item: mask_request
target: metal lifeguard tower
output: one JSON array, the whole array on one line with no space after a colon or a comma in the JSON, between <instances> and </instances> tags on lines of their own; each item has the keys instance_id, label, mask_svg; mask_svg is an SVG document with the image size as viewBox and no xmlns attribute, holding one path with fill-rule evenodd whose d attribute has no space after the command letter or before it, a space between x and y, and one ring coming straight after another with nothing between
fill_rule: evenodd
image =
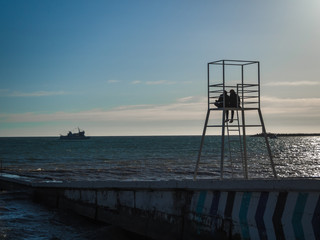
<instances>
[{"instance_id":1,"label":"metal lifeguard tower","mask_svg":"<svg viewBox=\"0 0 320 240\"><path fill-rule=\"evenodd\" d=\"M207 128L221 128L221 148L220 171L220 179L224 179L225 157L226 153L225 148L229 149L229 164L232 168L232 155L237 154L237 158L240 159L241 171L245 179L248 179L248 162L246 132L247 128L262 128L262 134L265 140L268 154L270 161L273 177L277 178L271 151L264 123L260 107L260 65L259 61L227 60L221 60L207 63L208 106L201 142L194 174L194 181L197 175ZM229 93L232 88L240 98L240 103L239 107L229 107L224 100L222 106L217 107L215 101L227 91ZM239 147L237 153L231 153L230 147L231 141L236 141ZM229 117L231 112L234 111L234 117L233 122L227 121L226 116L229 110ZM255 117L256 121L253 123L250 122L250 117ZM219 114L222 115L219 121ZM248 112L248 119L246 118Z\"/></svg>"}]
</instances>

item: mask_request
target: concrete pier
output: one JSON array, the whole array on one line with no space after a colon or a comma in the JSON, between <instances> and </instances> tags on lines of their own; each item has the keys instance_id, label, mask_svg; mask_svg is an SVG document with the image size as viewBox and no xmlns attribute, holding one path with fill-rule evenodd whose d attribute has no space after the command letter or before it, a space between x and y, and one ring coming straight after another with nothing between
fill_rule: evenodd
<instances>
[{"instance_id":1,"label":"concrete pier","mask_svg":"<svg viewBox=\"0 0 320 240\"><path fill-rule=\"evenodd\" d=\"M5 174L0 177L0 189L23 189L30 192L35 200L61 209L69 210L86 217L118 226L130 231L135 232L156 239L295 239L320 239L320 180L316 179L251 180L231 180L165 181L139 181L125 182L117 181L95 182L53 182Z\"/></svg>"}]
</instances>

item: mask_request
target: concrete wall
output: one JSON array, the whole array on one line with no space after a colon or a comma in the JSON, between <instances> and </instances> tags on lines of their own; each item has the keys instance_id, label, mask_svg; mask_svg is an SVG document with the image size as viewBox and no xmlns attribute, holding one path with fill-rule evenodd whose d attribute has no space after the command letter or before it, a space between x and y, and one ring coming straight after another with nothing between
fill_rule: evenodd
<instances>
[{"instance_id":1,"label":"concrete wall","mask_svg":"<svg viewBox=\"0 0 320 240\"><path fill-rule=\"evenodd\" d=\"M319 193L313 192L287 192L283 191L279 192L274 191L268 192L252 192L248 191L244 192L239 192L231 191L227 192L223 191L203 191L195 193L192 201L190 218L199 223L198 231L202 232L215 231L222 228L234 237L238 236L241 239L320 239L319 230L320 232L319 209L320 211Z\"/></svg>"},{"instance_id":2,"label":"concrete wall","mask_svg":"<svg viewBox=\"0 0 320 240\"><path fill-rule=\"evenodd\" d=\"M39 182L31 184L35 198L40 201L62 209L70 210L93 219L117 225L134 232L157 239L220 239L232 237L232 239L320 239L320 181L309 179L297 180L268 180L206 181L197 181L131 182L85 182L63 183L43 183Z\"/></svg>"}]
</instances>

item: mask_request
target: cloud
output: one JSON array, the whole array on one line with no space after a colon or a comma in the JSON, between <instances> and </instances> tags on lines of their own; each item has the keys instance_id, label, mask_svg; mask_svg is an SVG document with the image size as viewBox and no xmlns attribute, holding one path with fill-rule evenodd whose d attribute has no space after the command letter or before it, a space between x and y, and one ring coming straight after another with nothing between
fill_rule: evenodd
<instances>
[{"instance_id":1,"label":"cloud","mask_svg":"<svg viewBox=\"0 0 320 240\"><path fill-rule=\"evenodd\" d=\"M158 81L147 81L146 84L149 85L169 85L176 84L176 82L169 81L165 80L160 80Z\"/></svg>"},{"instance_id":2,"label":"cloud","mask_svg":"<svg viewBox=\"0 0 320 240\"><path fill-rule=\"evenodd\" d=\"M158 80L160 81L148 81L144 82L140 81L133 81L132 84L137 84L154 85L171 85L178 84L178 82L172 81L162 80ZM191 81L181 81L183 82L179 82L179 84L190 84L193 82Z\"/></svg>"},{"instance_id":3,"label":"cloud","mask_svg":"<svg viewBox=\"0 0 320 240\"><path fill-rule=\"evenodd\" d=\"M148 85L172 85L177 84L178 82L172 81L163 80L153 81L147 81L133 80L135 81L131 81L130 84L135 85L141 84ZM117 83L122 81L116 80L109 80L106 82L111 83ZM191 81L182 81L181 83L180 81L179 84L190 84L193 82Z\"/></svg>"},{"instance_id":4,"label":"cloud","mask_svg":"<svg viewBox=\"0 0 320 240\"><path fill-rule=\"evenodd\" d=\"M296 118L301 117L308 118L306 117L319 116L320 118L320 113L318 109L320 105L320 98L282 98L267 96L261 98L262 108L263 106L263 112L274 115L283 115L292 116Z\"/></svg>"},{"instance_id":5,"label":"cloud","mask_svg":"<svg viewBox=\"0 0 320 240\"><path fill-rule=\"evenodd\" d=\"M185 97L183 98L177 99L177 102L181 102L181 103L185 102L189 102L194 100L194 97L192 96L187 96L189 97Z\"/></svg>"},{"instance_id":6,"label":"cloud","mask_svg":"<svg viewBox=\"0 0 320 240\"><path fill-rule=\"evenodd\" d=\"M4 90L0 91L1 96L12 97L41 97L48 96L63 95L67 94L66 92L62 91L44 91L26 92L21 92L17 91L11 92L8 90Z\"/></svg>"},{"instance_id":7,"label":"cloud","mask_svg":"<svg viewBox=\"0 0 320 240\"><path fill-rule=\"evenodd\" d=\"M286 81L282 82L270 82L263 85L266 86L316 86L320 85L320 82L312 81L299 81L291 82Z\"/></svg>"},{"instance_id":8,"label":"cloud","mask_svg":"<svg viewBox=\"0 0 320 240\"><path fill-rule=\"evenodd\" d=\"M93 109L84 111L74 112L36 113L31 112L11 114L12 113L0 113L0 125L5 126L9 124L11 130L5 129L0 133L4 136L19 135L23 134L20 127L25 125L34 127L33 133L29 128L25 128L26 133L24 135L55 135L57 130L62 131L71 127L80 126L89 131L89 135L154 135L173 134L177 135L182 134L201 134L207 108L207 97L187 96L169 104L162 104L125 105L107 110L103 109ZM265 96L261 98L263 116L267 125L268 129L275 129L281 132L315 132L319 131L318 122L320 115L318 108L320 104L320 98L281 98L269 96ZM245 118L248 123L257 119L257 113L249 110ZM212 112L211 117L216 120L221 121L221 113ZM221 134L215 130L209 134ZM257 129L251 128L252 133L256 133ZM41 126L46 126L46 128L41 128ZM12 126L18 126L13 129Z\"/></svg>"},{"instance_id":9,"label":"cloud","mask_svg":"<svg viewBox=\"0 0 320 240\"><path fill-rule=\"evenodd\" d=\"M79 121L102 122L108 122L108 121L120 123L128 123L150 121L179 121L202 120L204 117L204 113L206 109L206 98L202 97L186 97L188 98L183 98L173 103L165 105L136 105L122 106L108 110L95 109L73 113L69 112L59 112L46 114L32 113L33 112L16 114L0 114L0 122L20 123L25 122L45 122L68 121Z\"/></svg>"},{"instance_id":10,"label":"cloud","mask_svg":"<svg viewBox=\"0 0 320 240\"><path fill-rule=\"evenodd\" d=\"M282 107L280 106L291 107L297 107L301 108L310 107L318 107L320 104L320 98L282 98L267 96L265 96L261 98L261 101L266 103L268 104L272 104L273 106L277 106Z\"/></svg>"},{"instance_id":11,"label":"cloud","mask_svg":"<svg viewBox=\"0 0 320 240\"><path fill-rule=\"evenodd\" d=\"M119 80L109 80L106 82L112 84L115 83L119 83L121 81Z\"/></svg>"},{"instance_id":12,"label":"cloud","mask_svg":"<svg viewBox=\"0 0 320 240\"><path fill-rule=\"evenodd\" d=\"M4 113L0 114L0 122L8 122L12 123L25 122L46 122L69 121L103 122L129 123L138 122L180 121L203 121L207 106L207 98L205 97L188 96L183 98L177 99L174 103L160 105L154 104L132 105L125 105L107 110L101 109L93 109L85 111L75 112L36 113L29 112L27 113L10 114ZM320 98L300 98L296 99L292 98L281 98L266 96L261 98L262 108L263 115L268 115L277 118L282 116L296 118L304 118L313 117L320 118L320 112L317 110L320 105Z\"/></svg>"},{"instance_id":13,"label":"cloud","mask_svg":"<svg viewBox=\"0 0 320 240\"><path fill-rule=\"evenodd\" d=\"M131 84L141 84L142 82L138 80L136 81L132 81Z\"/></svg>"}]
</instances>

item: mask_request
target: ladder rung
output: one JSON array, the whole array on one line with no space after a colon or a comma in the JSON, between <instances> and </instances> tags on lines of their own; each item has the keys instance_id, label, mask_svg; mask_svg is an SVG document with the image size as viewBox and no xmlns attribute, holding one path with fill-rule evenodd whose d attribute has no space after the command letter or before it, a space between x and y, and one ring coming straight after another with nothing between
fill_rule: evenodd
<instances>
[{"instance_id":1,"label":"ladder rung","mask_svg":"<svg viewBox=\"0 0 320 240\"><path fill-rule=\"evenodd\" d=\"M233 126L236 127L241 127L239 128L246 127L262 127L262 125L248 125L242 126L244 125L240 125L238 126ZM205 127L223 127L223 125L208 125ZM226 125L225 125L226 127L228 126Z\"/></svg>"},{"instance_id":2,"label":"ladder rung","mask_svg":"<svg viewBox=\"0 0 320 240\"><path fill-rule=\"evenodd\" d=\"M250 110L258 110L260 109L256 107L252 108L247 107L245 108L231 108L227 107L225 108L226 112L228 110L233 110L241 112L243 109L243 111ZM223 108L218 108L214 107L216 108L209 108L209 111L223 111ZM215 103L211 103L209 104L213 104Z\"/></svg>"},{"instance_id":3,"label":"ladder rung","mask_svg":"<svg viewBox=\"0 0 320 240\"><path fill-rule=\"evenodd\" d=\"M260 96L245 96L244 99L248 99L257 98Z\"/></svg>"}]
</instances>

